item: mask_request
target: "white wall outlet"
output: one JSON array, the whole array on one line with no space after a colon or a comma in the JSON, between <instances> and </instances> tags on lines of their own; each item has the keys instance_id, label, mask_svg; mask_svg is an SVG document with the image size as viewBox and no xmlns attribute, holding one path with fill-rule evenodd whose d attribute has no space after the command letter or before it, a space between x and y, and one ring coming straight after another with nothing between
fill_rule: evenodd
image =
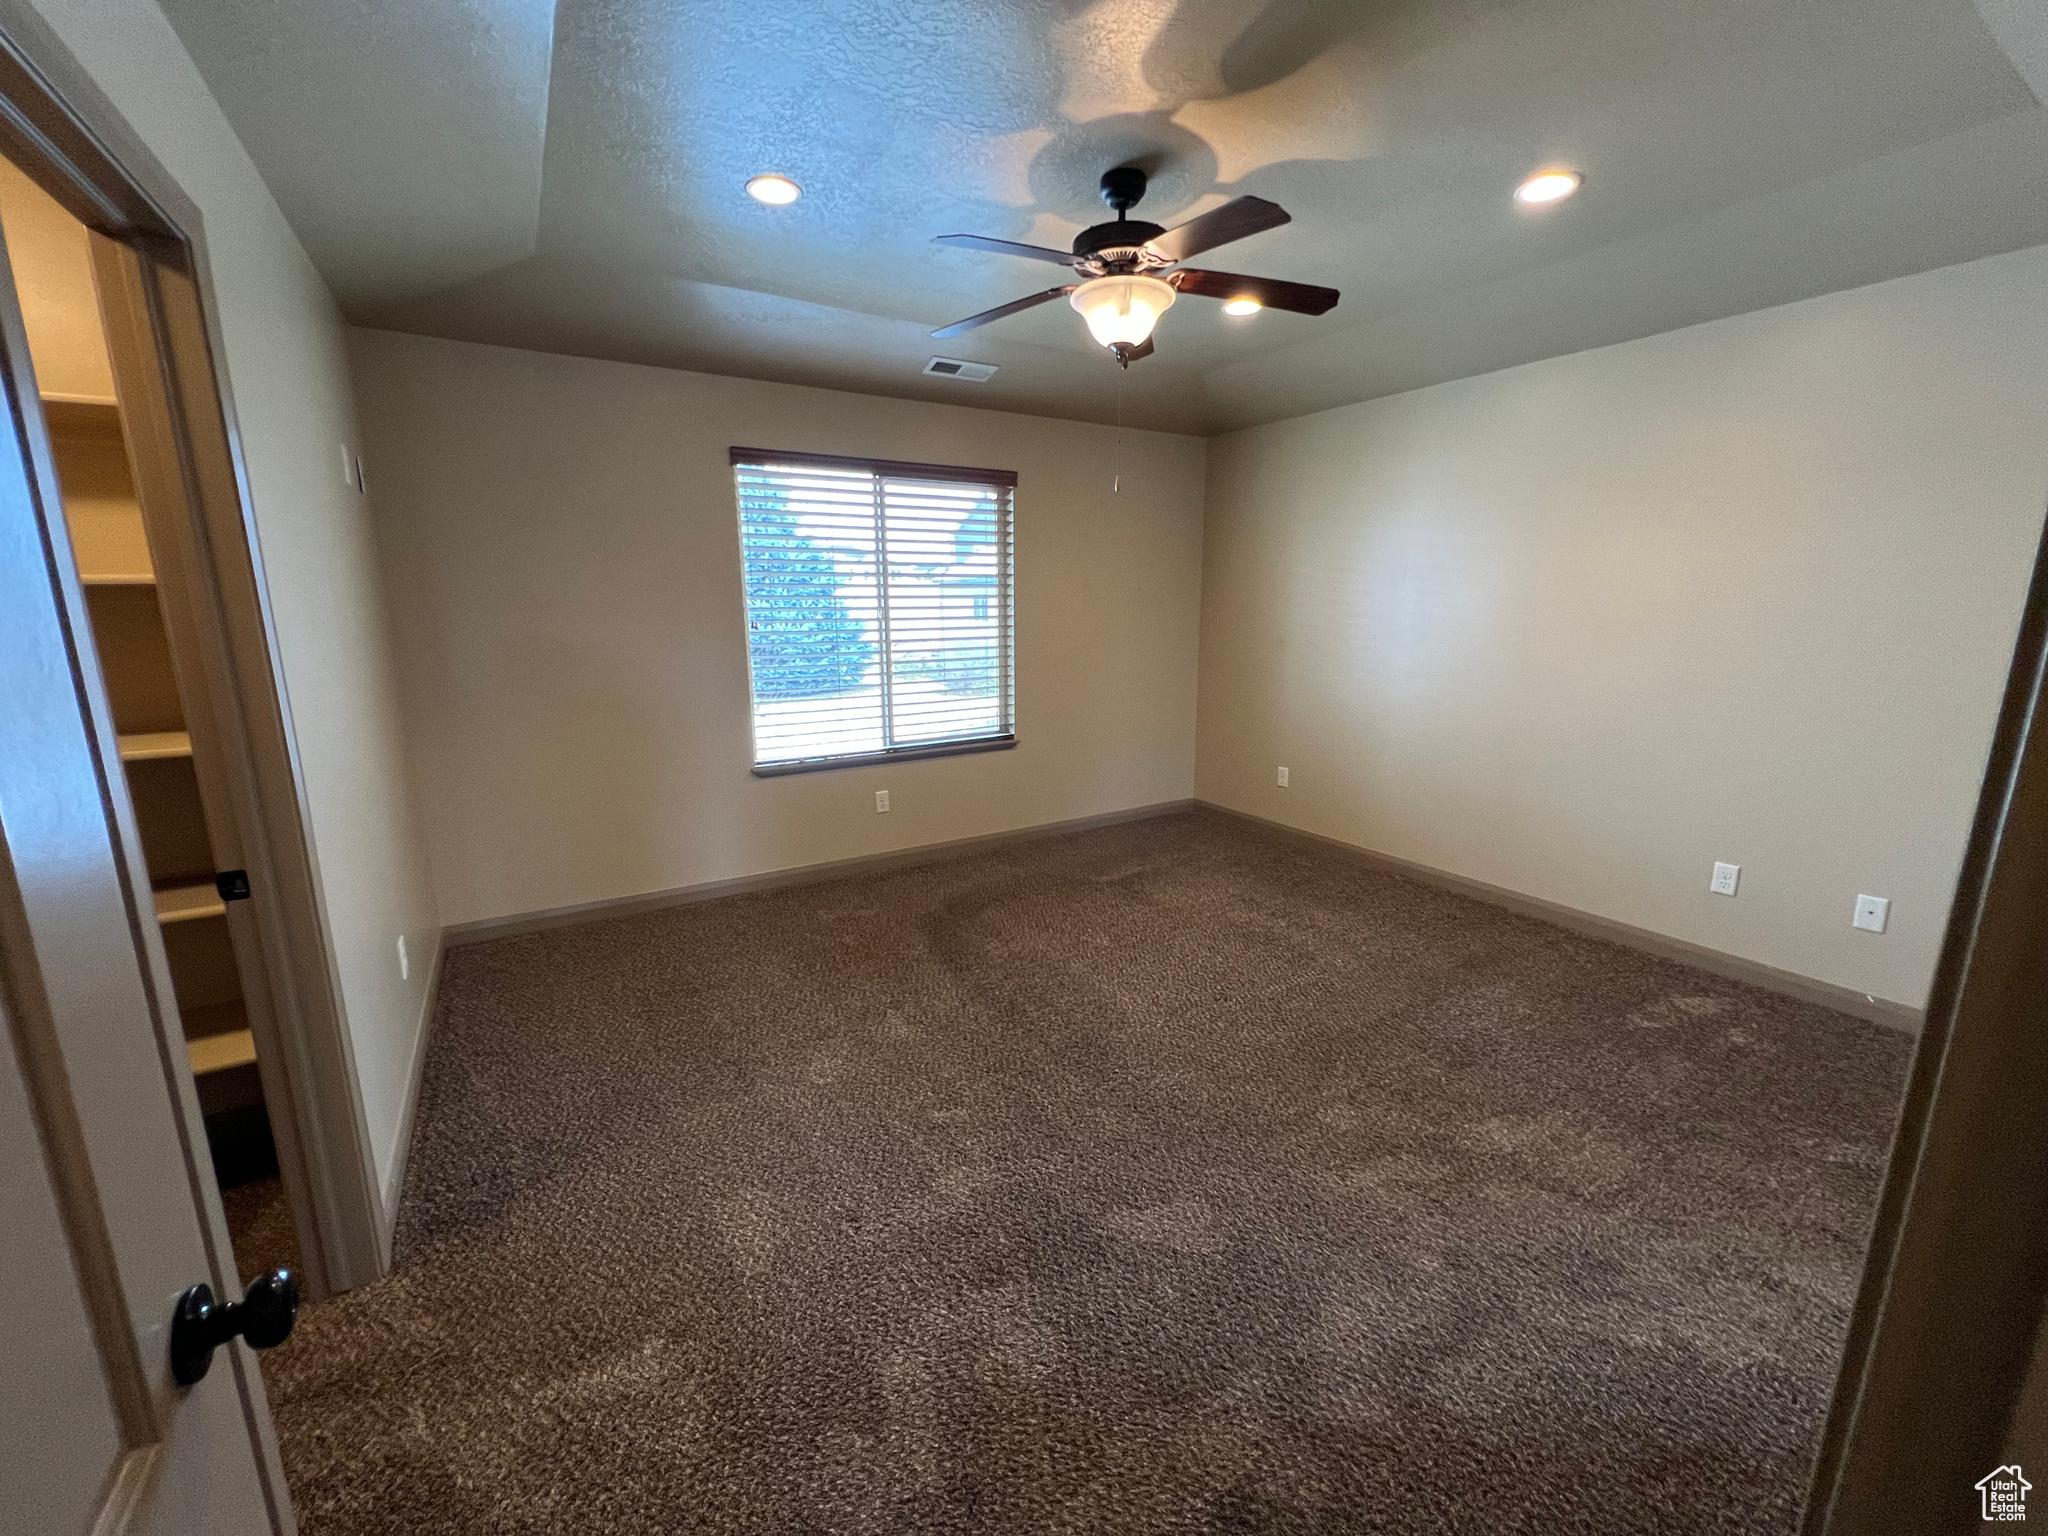
<instances>
[{"instance_id":1,"label":"white wall outlet","mask_svg":"<svg viewBox=\"0 0 2048 1536\"><path fill-rule=\"evenodd\" d=\"M353 489L358 488L358 473L357 458L352 448L344 442L340 447L342 466L342 482Z\"/></svg>"},{"instance_id":2,"label":"white wall outlet","mask_svg":"<svg viewBox=\"0 0 2048 1536\"><path fill-rule=\"evenodd\" d=\"M1860 893L1856 898L1852 922L1854 928L1882 934L1886 929L1888 919L1889 899Z\"/></svg>"},{"instance_id":3,"label":"white wall outlet","mask_svg":"<svg viewBox=\"0 0 2048 1536\"><path fill-rule=\"evenodd\" d=\"M1736 896L1740 873L1740 865L1717 861L1714 866L1709 889L1714 893L1732 897Z\"/></svg>"},{"instance_id":4,"label":"white wall outlet","mask_svg":"<svg viewBox=\"0 0 2048 1536\"><path fill-rule=\"evenodd\" d=\"M1277 787L1289 787L1289 768L1282 766L1277 768Z\"/></svg>"},{"instance_id":5,"label":"white wall outlet","mask_svg":"<svg viewBox=\"0 0 2048 1536\"><path fill-rule=\"evenodd\" d=\"M890 792L886 790L875 791L875 809L877 813L887 813L891 810L890 797Z\"/></svg>"},{"instance_id":6,"label":"white wall outlet","mask_svg":"<svg viewBox=\"0 0 2048 1536\"><path fill-rule=\"evenodd\" d=\"M398 965L402 981L409 981L409 958L406 937L402 934L397 937L396 945L398 960Z\"/></svg>"}]
</instances>

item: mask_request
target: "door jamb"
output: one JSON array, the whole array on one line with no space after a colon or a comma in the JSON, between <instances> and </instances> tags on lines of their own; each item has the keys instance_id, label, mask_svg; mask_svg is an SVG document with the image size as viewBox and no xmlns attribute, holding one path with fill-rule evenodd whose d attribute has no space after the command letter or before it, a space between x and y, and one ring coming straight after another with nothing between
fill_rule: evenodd
<instances>
[{"instance_id":1,"label":"door jamb","mask_svg":"<svg viewBox=\"0 0 2048 1536\"><path fill-rule=\"evenodd\" d=\"M183 511L180 545L192 554L186 614L204 640L208 708L215 722L252 888L250 908L274 1020L277 1067L290 1091L271 1111L286 1121L278 1152L299 1162L287 1179L312 1192L306 1286L316 1296L381 1278L390 1265L388 1233L346 1020L255 526L246 469L227 379L201 213L27 0L0 0L0 151L95 233L95 265L113 348L129 348L130 372L150 396L136 413L151 449L140 465Z\"/></svg>"}]
</instances>

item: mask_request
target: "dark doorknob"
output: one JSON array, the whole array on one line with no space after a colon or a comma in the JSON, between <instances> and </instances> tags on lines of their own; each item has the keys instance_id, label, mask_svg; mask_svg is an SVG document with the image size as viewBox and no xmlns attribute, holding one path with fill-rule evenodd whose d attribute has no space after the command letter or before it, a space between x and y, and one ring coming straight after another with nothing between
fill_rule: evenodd
<instances>
[{"instance_id":1,"label":"dark doorknob","mask_svg":"<svg viewBox=\"0 0 2048 1536\"><path fill-rule=\"evenodd\" d=\"M256 1350L270 1349L283 1342L293 1330L299 1299L296 1279L289 1269L278 1268L257 1277L248 1285L241 1303L218 1303L207 1284L194 1285L181 1295L173 1319L170 1341L172 1373L179 1386L191 1386L206 1376L216 1347L238 1336Z\"/></svg>"}]
</instances>

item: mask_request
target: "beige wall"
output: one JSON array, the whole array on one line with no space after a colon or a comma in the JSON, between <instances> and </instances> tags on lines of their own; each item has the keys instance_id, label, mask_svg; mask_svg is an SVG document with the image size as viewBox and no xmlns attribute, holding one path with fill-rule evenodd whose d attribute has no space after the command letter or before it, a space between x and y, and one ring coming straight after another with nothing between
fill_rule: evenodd
<instances>
[{"instance_id":1,"label":"beige wall","mask_svg":"<svg viewBox=\"0 0 2048 1536\"><path fill-rule=\"evenodd\" d=\"M1980 779L2048 489L2048 248L2040 248L1217 438L1210 451L1197 792L1205 799L1895 1001L1923 1002ZM1878 937L1849 927L1859 891L1892 898L1890 932ZM1707 892L1714 859L1744 867L1736 900Z\"/></svg>"},{"instance_id":2,"label":"beige wall","mask_svg":"<svg viewBox=\"0 0 2048 1536\"><path fill-rule=\"evenodd\" d=\"M1182 799L1191 794L1204 447L1195 440L1112 428L358 330L356 376L444 924L536 911ZM734 495L726 451L733 444L1016 469L1017 748L1012 751L758 779L751 775L748 685ZM877 816L872 792L889 788L894 809Z\"/></svg>"},{"instance_id":3,"label":"beige wall","mask_svg":"<svg viewBox=\"0 0 2048 1536\"><path fill-rule=\"evenodd\" d=\"M430 885L389 655L368 506L341 478L340 444L357 440L343 329L332 299L162 13L150 0L37 0L37 8L202 214L264 569L344 1004L380 1178L390 1178L421 1021L427 965L415 964L409 984L399 981L394 943L405 932L416 958L430 957L436 935Z\"/></svg>"}]
</instances>

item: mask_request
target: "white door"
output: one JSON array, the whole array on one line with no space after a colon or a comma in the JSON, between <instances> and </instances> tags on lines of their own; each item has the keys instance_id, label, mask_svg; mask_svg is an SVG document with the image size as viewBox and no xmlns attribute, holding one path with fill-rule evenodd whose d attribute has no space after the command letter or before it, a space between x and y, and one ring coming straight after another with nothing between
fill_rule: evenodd
<instances>
[{"instance_id":1,"label":"white door","mask_svg":"<svg viewBox=\"0 0 2048 1536\"><path fill-rule=\"evenodd\" d=\"M255 1357L240 1340L219 1348L206 1375L188 1389L171 1379L170 1328L182 1292L203 1281L221 1298L240 1297L143 862L61 510L4 250L0 253L0 789L0 1316L0 1532L150 1532L170 1536L253 1536L294 1530Z\"/></svg>"}]
</instances>

